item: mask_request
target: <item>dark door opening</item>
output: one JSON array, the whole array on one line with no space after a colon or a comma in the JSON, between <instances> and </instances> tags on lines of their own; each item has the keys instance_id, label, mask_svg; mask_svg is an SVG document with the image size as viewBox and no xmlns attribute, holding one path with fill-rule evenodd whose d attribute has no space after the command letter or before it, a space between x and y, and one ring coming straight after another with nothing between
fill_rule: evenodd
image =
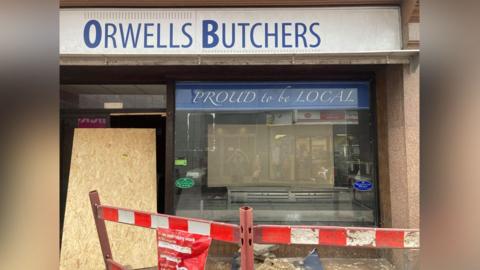
<instances>
[{"instance_id":1,"label":"dark door opening","mask_svg":"<svg viewBox=\"0 0 480 270\"><path fill-rule=\"evenodd\" d=\"M164 198L165 186L165 145L166 123L166 119L163 113L156 113L150 114L147 113L143 114L110 114L110 128L152 128L156 130L156 157L157 179L157 213L165 213L165 202Z\"/></svg>"}]
</instances>

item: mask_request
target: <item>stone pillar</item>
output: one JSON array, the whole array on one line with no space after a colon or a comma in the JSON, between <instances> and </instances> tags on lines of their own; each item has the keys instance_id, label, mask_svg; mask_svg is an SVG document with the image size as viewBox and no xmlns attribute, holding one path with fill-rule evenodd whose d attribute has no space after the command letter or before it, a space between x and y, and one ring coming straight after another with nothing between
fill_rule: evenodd
<instances>
[{"instance_id":1,"label":"stone pillar","mask_svg":"<svg viewBox=\"0 0 480 270\"><path fill-rule=\"evenodd\" d=\"M418 57L415 57L413 64L404 66L404 95L406 147L407 167L408 196L409 198L409 219L408 226L411 228L419 228L420 224L420 212L419 208L420 192L419 194L420 173L419 169L420 161L419 152L420 154L420 106L419 102L420 86L420 69L418 66Z\"/></svg>"},{"instance_id":2,"label":"stone pillar","mask_svg":"<svg viewBox=\"0 0 480 270\"><path fill-rule=\"evenodd\" d=\"M412 64L408 65L404 65L403 71L404 105L406 153L408 200L408 220L407 224L408 228L420 228L420 169L420 118L420 105L419 101L420 91L420 69L418 65L418 56L412 60ZM404 264L408 270L412 269L420 269L419 256L419 250L408 251L407 256L403 258L407 260Z\"/></svg>"},{"instance_id":3,"label":"stone pillar","mask_svg":"<svg viewBox=\"0 0 480 270\"><path fill-rule=\"evenodd\" d=\"M386 76L386 104L388 159L388 168L391 226L399 228L419 228L419 68L414 58L410 65L393 65L387 67ZM394 250L391 259L398 269L418 269L417 251L410 251L405 254L403 250Z\"/></svg>"}]
</instances>

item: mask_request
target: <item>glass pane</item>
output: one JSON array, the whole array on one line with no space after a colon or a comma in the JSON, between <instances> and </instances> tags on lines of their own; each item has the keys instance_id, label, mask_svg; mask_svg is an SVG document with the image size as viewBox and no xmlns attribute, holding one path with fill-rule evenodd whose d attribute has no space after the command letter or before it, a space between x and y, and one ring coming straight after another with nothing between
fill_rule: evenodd
<instances>
[{"instance_id":1,"label":"glass pane","mask_svg":"<svg viewBox=\"0 0 480 270\"><path fill-rule=\"evenodd\" d=\"M174 174L176 179L190 178L193 185L177 185L175 195L175 211L177 215L211 219L229 222L238 222L238 208L244 205L254 207L255 221L259 223L375 226L377 209L376 200L376 170L369 88L366 82L196 82L176 83L175 157L177 161Z\"/></svg>"}]
</instances>

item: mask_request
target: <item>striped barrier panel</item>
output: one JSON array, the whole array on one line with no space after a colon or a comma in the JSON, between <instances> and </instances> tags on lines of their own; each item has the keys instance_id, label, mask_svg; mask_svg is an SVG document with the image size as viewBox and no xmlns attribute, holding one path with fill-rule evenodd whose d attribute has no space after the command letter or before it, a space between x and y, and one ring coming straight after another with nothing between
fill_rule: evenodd
<instances>
[{"instance_id":1,"label":"striped barrier panel","mask_svg":"<svg viewBox=\"0 0 480 270\"><path fill-rule=\"evenodd\" d=\"M419 248L419 231L410 229L369 228L357 227L313 226L295 226L257 225L253 227L253 239L254 243L268 244L310 244L330 246L385 248L413 249ZM205 220L188 218L138 211L115 207L100 205L98 207L98 217L104 220L155 229L158 228L182 230L191 233L209 236L216 240L234 243L238 243L240 239L240 231L238 225Z\"/></svg>"},{"instance_id":2,"label":"striped barrier panel","mask_svg":"<svg viewBox=\"0 0 480 270\"><path fill-rule=\"evenodd\" d=\"M184 218L175 216L139 211L135 211L127 209L102 205L98 205L97 208L98 218L109 221L127 224L154 229L159 228L179 230L202 235L210 236L212 239L222 241L233 243L238 243L240 240L240 230L238 225L225 223L215 222L205 220L190 218Z\"/></svg>"},{"instance_id":3,"label":"striped barrier panel","mask_svg":"<svg viewBox=\"0 0 480 270\"><path fill-rule=\"evenodd\" d=\"M354 247L385 248L398 249L419 249L419 230L399 229L375 228L333 227L335 226L285 226L263 225L258 225L254 227L254 242L266 244L303 244L333 246Z\"/></svg>"}]
</instances>

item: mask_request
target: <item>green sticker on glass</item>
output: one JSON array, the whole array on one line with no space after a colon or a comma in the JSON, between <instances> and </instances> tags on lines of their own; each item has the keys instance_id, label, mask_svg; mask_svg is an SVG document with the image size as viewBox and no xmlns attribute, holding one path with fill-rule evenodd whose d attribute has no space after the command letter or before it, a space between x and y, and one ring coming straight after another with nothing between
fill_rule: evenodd
<instances>
[{"instance_id":1,"label":"green sticker on glass","mask_svg":"<svg viewBox=\"0 0 480 270\"><path fill-rule=\"evenodd\" d=\"M185 159L176 159L175 162L175 166L187 166L187 160Z\"/></svg>"},{"instance_id":2,"label":"green sticker on glass","mask_svg":"<svg viewBox=\"0 0 480 270\"><path fill-rule=\"evenodd\" d=\"M194 180L190 178L178 178L175 183L176 187L183 189L185 189L190 188L194 186Z\"/></svg>"}]
</instances>

